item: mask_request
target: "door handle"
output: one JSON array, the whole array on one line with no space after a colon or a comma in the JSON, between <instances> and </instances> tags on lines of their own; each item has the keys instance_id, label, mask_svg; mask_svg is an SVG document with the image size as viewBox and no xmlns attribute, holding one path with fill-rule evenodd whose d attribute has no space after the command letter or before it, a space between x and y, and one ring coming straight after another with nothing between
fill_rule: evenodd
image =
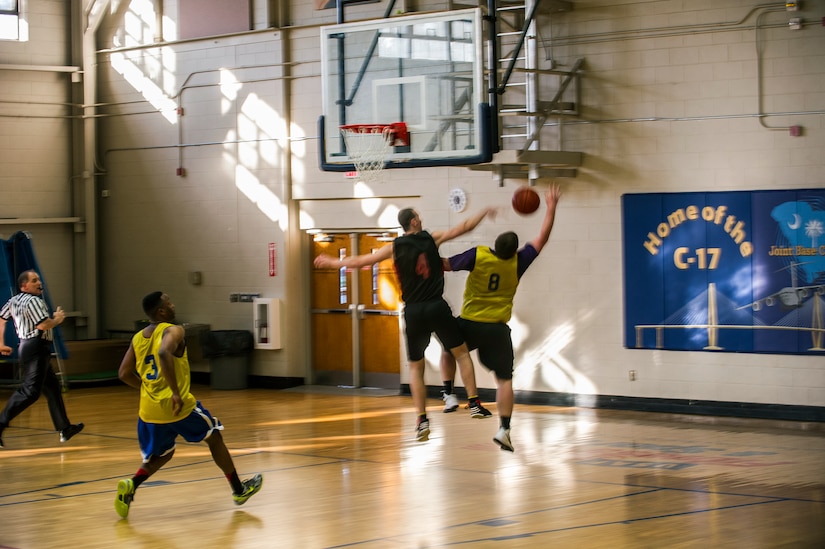
<instances>
[{"instance_id":1,"label":"door handle","mask_svg":"<svg viewBox=\"0 0 825 549\"><path fill-rule=\"evenodd\" d=\"M398 311L387 310L373 309L365 309L363 312L364 315L383 316L400 316L400 312Z\"/></svg>"}]
</instances>

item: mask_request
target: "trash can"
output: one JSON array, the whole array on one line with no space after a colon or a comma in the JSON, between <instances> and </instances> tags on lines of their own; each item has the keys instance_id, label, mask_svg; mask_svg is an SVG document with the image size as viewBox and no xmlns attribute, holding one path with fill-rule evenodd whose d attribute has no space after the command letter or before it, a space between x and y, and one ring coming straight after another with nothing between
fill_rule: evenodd
<instances>
[{"instance_id":1,"label":"trash can","mask_svg":"<svg viewBox=\"0 0 825 549\"><path fill-rule=\"evenodd\" d=\"M250 367L252 352L254 348L254 338L251 332L243 330L216 330L201 332L201 345L203 357L209 359L210 369L210 385L213 389L226 390L243 389L247 387L248 372Z\"/></svg>"}]
</instances>

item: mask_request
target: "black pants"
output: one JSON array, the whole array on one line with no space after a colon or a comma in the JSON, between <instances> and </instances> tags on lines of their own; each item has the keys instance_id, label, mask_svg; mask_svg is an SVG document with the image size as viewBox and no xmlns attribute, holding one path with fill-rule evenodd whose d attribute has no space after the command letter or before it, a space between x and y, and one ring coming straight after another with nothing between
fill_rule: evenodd
<instances>
[{"instance_id":1,"label":"black pants","mask_svg":"<svg viewBox=\"0 0 825 549\"><path fill-rule=\"evenodd\" d=\"M18 351L22 372L23 382L11 396L4 410L0 415L0 429L5 427L16 417L37 400L42 394L46 397L52 421L56 430L61 431L70 425L62 396L60 383L51 365L51 342L44 339L35 338L21 341Z\"/></svg>"}]
</instances>

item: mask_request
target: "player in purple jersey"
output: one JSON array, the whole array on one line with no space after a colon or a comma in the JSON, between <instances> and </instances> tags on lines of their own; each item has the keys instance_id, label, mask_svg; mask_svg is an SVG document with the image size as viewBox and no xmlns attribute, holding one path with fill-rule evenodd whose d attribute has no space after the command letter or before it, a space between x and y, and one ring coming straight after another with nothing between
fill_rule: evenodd
<instances>
[{"instance_id":1,"label":"player in purple jersey","mask_svg":"<svg viewBox=\"0 0 825 549\"><path fill-rule=\"evenodd\" d=\"M466 281L461 314L458 319L459 326L470 350L477 348L481 365L494 372L497 386L496 401L500 419L500 428L492 440L504 450L515 451L510 438L510 422L513 410L514 396L512 384L514 357L510 328L507 324L511 316L513 301L521 277L547 243L554 223L556 207L561 194L559 187L555 184L545 194L547 209L539 234L522 248L518 249L518 236L512 232L506 232L498 236L493 247L479 246L445 259L445 269L455 271L464 270L470 272ZM456 366L452 355L444 351L441 359L442 379L452 382L455 376Z\"/></svg>"}]
</instances>

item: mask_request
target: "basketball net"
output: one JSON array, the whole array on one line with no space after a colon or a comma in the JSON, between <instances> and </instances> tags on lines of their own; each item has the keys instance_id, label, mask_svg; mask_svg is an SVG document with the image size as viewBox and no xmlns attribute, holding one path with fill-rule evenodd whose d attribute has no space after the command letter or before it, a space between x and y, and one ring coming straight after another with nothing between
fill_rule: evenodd
<instances>
[{"instance_id":1,"label":"basketball net","mask_svg":"<svg viewBox=\"0 0 825 549\"><path fill-rule=\"evenodd\" d=\"M340 130L345 142L347 153L355 167L361 180L366 183L373 183L380 180L387 159L392 151L394 139L394 131L392 125L350 125L341 126Z\"/></svg>"}]
</instances>

